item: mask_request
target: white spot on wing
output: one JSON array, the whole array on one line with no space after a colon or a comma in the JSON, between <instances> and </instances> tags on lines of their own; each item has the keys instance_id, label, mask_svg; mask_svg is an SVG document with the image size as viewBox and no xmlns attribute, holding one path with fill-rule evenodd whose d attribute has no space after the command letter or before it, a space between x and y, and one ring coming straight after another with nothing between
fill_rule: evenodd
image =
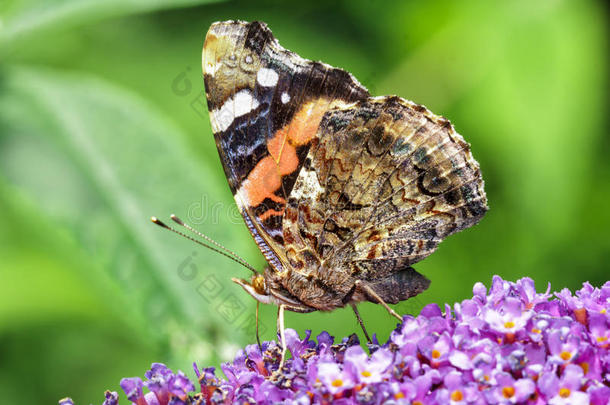
<instances>
[{"instance_id":1,"label":"white spot on wing","mask_svg":"<svg viewBox=\"0 0 610 405\"><path fill-rule=\"evenodd\" d=\"M245 89L235 94L234 97L227 99L220 109L214 110L211 113L213 120L212 120L214 132L221 132L227 130L230 126L235 118L245 115L255 109L259 106L259 102L254 98L249 90Z\"/></svg>"},{"instance_id":2,"label":"white spot on wing","mask_svg":"<svg viewBox=\"0 0 610 405\"><path fill-rule=\"evenodd\" d=\"M287 92L283 92L281 95L281 102L284 104L288 103L290 101L290 97Z\"/></svg>"},{"instance_id":3,"label":"white spot on wing","mask_svg":"<svg viewBox=\"0 0 610 405\"><path fill-rule=\"evenodd\" d=\"M252 96L249 90L242 90L234 96L235 108L235 117L238 117L244 115L257 108L259 105L258 101L254 98Z\"/></svg>"},{"instance_id":4,"label":"white spot on wing","mask_svg":"<svg viewBox=\"0 0 610 405\"><path fill-rule=\"evenodd\" d=\"M264 87L272 87L276 85L278 81L279 77L278 73L275 70L267 68L261 68L257 74L257 80L259 84Z\"/></svg>"}]
</instances>

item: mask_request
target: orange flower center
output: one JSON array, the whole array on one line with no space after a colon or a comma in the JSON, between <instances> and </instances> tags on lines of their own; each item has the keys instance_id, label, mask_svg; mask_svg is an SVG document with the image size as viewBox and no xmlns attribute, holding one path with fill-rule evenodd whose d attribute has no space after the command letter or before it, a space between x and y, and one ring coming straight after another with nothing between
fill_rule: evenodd
<instances>
[{"instance_id":1,"label":"orange flower center","mask_svg":"<svg viewBox=\"0 0 610 405\"><path fill-rule=\"evenodd\" d=\"M590 367L588 362L583 362L581 363L580 364L581 369L582 368L585 375L589 372L589 367Z\"/></svg>"},{"instance_id":2,"label":"orange flower center","mask_svg":"<svg viewBox=\"0 0 610 405\"><path fill-rule=\"evenodd\" d=\"M559 392L559 395L563 398L567 398L569 397L571 392L570 389L566 388L561 388Z\"/></svg>"},{"instance_id":3,"label":"orange flower center","mask_svg":"<svg viewBox=\"0 0 610 405\"><path fill-rule=\"evenodd\" d=\"M333 387L341 387L343 385L343 381L341 379L337 379L333 381L332 384Z\"/></svg>"},{"instance_id":4,"label":"orange flower center","mask_svg":"<svg viewBox=\"0 0 610 405\"><path fill-rule=\"evenodd\" d=\"M372 375L369 371L365 370L361 372L361 375L364 377L370 377Z\"/></svg>"},{"instance_id":5,"label":"orange flower center","mask_svg":"<svg viewBox=\"0 0 610 405\"><path fill-rule=\"evenodd\" d=\"M585 309L583 308L578 308L573 310L576 319L578 322L584 325L587 325L587 313Z\"/></svg>"},{"instance_id":6,"label":"orange flower center","mask_svg":"<svg viewBox=\"0 0 610 405\"><path fill-rule=\"evenodd\" d=\"M570 360L572 356L571 353L564 351L563 350L560 354L561 360L562 358L565 362L566 361Z\"/></svg>"},{"instance_id":7,"label":"orange flower center","mask_svg":"<svg viewBox=\"0 0 610 405\"><path fill-rule=\"evenodd\" d=\"M541 332L541 330L537 328L532 328L532 333L540 334Z\"/></svg>"},{"instance_id":8,"label":"orange flower center","mask_svg":"<svg viewBox=\"0 0 610 405\"><path fill-rule=\"evenodd\" d=\"M397 399L401 399L405 397L405 395L401 392L397 392L399 393L394 394L394 398Z\"/></svg>"},{"instance_id":9,"label":"orange flower center","mask_svg":"<svg viewBox=\"0 0 610 405\"><path fill-rule=\"evenodd\" d=\"M454 401L462 401L463 399L463 394L460 390L456 390L451 393L451 400Z\"/></svg>"},{"instance_id":10,"label":"orange flower center","mask_svg":"<svg viewBox=\"0 0 610 405\"><path fill-rule=\"evenodd\" d=\"M515 323L511 321L507 321L506 323L505 321L504 327L508 329L515 327Z\"/></svg>"},{"instance_id":11,"label":"orange flower center","mask_svg":"<svg viewBox=\"0 0 610 405\"><path fill-rule=\"evenodd\" d=\"M515 388L511 386L504 386L502 390L502 394L506 399L513 397L515 393Z\"/></svg>"},{"instance_id":12,"label":"orange flower center","mask_svg":"<svg viewBox=\"0 0 610 405\"><path fill-rule=\"evenodd\" d=\"M441 353L437 350L433 350L432 353L432 358L437 359L441 357Z\"/></svg>"}]
</instances>

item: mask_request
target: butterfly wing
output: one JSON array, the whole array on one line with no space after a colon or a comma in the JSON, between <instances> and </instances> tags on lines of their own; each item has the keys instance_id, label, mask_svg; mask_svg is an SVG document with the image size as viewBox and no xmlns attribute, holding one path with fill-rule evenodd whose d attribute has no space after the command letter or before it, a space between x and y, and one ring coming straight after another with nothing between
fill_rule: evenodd
<instances>
[{"instance_id":1,"label":"butterfly wing","mask_svg":"<svg viewBox=\"0 0 610 405\"><path fill-rule=\"evenodd\" d=\"M213 24L206 35L202 60L206 93L211 122L218 150L229 184L241 213L257 244L273 268L280 271L285 263L283 221L286 203L325 113L331 108L368 98L368 91L349 73L322 63L309 61L281 47L265 24L258 22L228 21Z\"/></svg>"},{"instance_id":2,"label":"butterfly wing","mask_svg":"<svg viewBox=\"0 0 610 405\"><path fill-rule=\"evenodd\" d=\"M397 302L427 289L428 281L409 267L432 253L443 239L452 234L477 223L488 209L479 165L472 157L469 146L446 119L434 115L424 107L397 97L372 98L330 110L323 118L318 132L289 198L284 219L284 237L288 262L295 272L285 285L289 291L307 304L323 310L345 305L346 300L364 300L370 297L352 297L354 281L365 280L388 302ZM316 284L317 294L311 285Z\"/></svg>"}]
</instances>

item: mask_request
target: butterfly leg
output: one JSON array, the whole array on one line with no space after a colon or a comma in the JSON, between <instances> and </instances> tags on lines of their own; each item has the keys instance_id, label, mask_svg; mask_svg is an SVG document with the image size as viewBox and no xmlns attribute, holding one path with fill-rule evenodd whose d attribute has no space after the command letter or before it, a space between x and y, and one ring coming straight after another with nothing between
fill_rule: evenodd
<instances>
[{"instance_id":1,"label":"butterfly leg","mask_svg":"<svg viewBox=\"0 0 610 405\"><path fill-rule=\"evenodd\" d=\"M277 328L280 338L280 343L282 347L281 358L279 368L281 370L285 361L286 353L286 348L284 328L284 305L279 305L278 308L277 324Z\"/></svg>"},{"instance_id":2,"label":"butterfly leg","mask_svg":"<svg viewBox=\"0 0 610 405\"><path fill-rule=\"evenodd\" d=\"M260 302L258 300L256 303L256 339L258 344L259 350L261 353L262 355L262 346L260 341L259 328L259 306Z\"/></svg>"},{"instance_id":3,"label":"butterfly leg","mask_svg":"<svg viewBox=\"0 0 610 405\"><path fill-rule=\"evenodd\" d=\"M386 309L389 313L400 321L403 319L391 308L387 304L370 286L361 280L357 280L355 283L356 288L360 289L374 299Z\"/></svg>"},{"instance_id":4,"label":"butterfly leg","mask_svg":"<svg viewBox=\"0 0 610 405\"><path fill-rule=\"evenodd\" d=\"M366 329L358 311L355 303L351 303L351 306L355 314L358 321L369 344L372 344L372 341Z\"/></svg>"}]
</instances>

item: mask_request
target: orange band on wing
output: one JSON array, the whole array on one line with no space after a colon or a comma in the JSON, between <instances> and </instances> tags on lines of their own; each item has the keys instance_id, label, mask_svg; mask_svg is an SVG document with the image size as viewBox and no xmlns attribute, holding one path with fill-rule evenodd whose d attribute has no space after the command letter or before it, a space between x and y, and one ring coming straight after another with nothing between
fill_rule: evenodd
<instances>
[{"instance_id":1,"label":"orange band on wing","mask_svg":"<svg viewBox=\"0 0 610 405\"><path fill-rule=\"evenodd\" d=\"M316 135L321 119L329 107L328 100L323 98L306 103L295 114L292 120L278 131L273 138L269 140L267 148L270 155L260 160L248 175L242 186L248 206L255 207L262 203L267 198L281 204L286 204L284 199L274 194L281 186L282 177L292 173L298 168L299 164L296 147L308 144ZM265 218L271 215L282 215L284 211L266 211L270 212Z\"/></svg>"},{"instance_id":2,"label":"orange band on wing","mask_svg":"<svg viewBox=\"0 0 610 405\"><path fill-rule=\"evenodd\" d=\"M273 209L269 209L265 211L265 212L258 216L258 217L261 221L265 221L268 218L272 216L283 216L284 212L284 210L277 211Z\"/></svg>"}]
</instances>

